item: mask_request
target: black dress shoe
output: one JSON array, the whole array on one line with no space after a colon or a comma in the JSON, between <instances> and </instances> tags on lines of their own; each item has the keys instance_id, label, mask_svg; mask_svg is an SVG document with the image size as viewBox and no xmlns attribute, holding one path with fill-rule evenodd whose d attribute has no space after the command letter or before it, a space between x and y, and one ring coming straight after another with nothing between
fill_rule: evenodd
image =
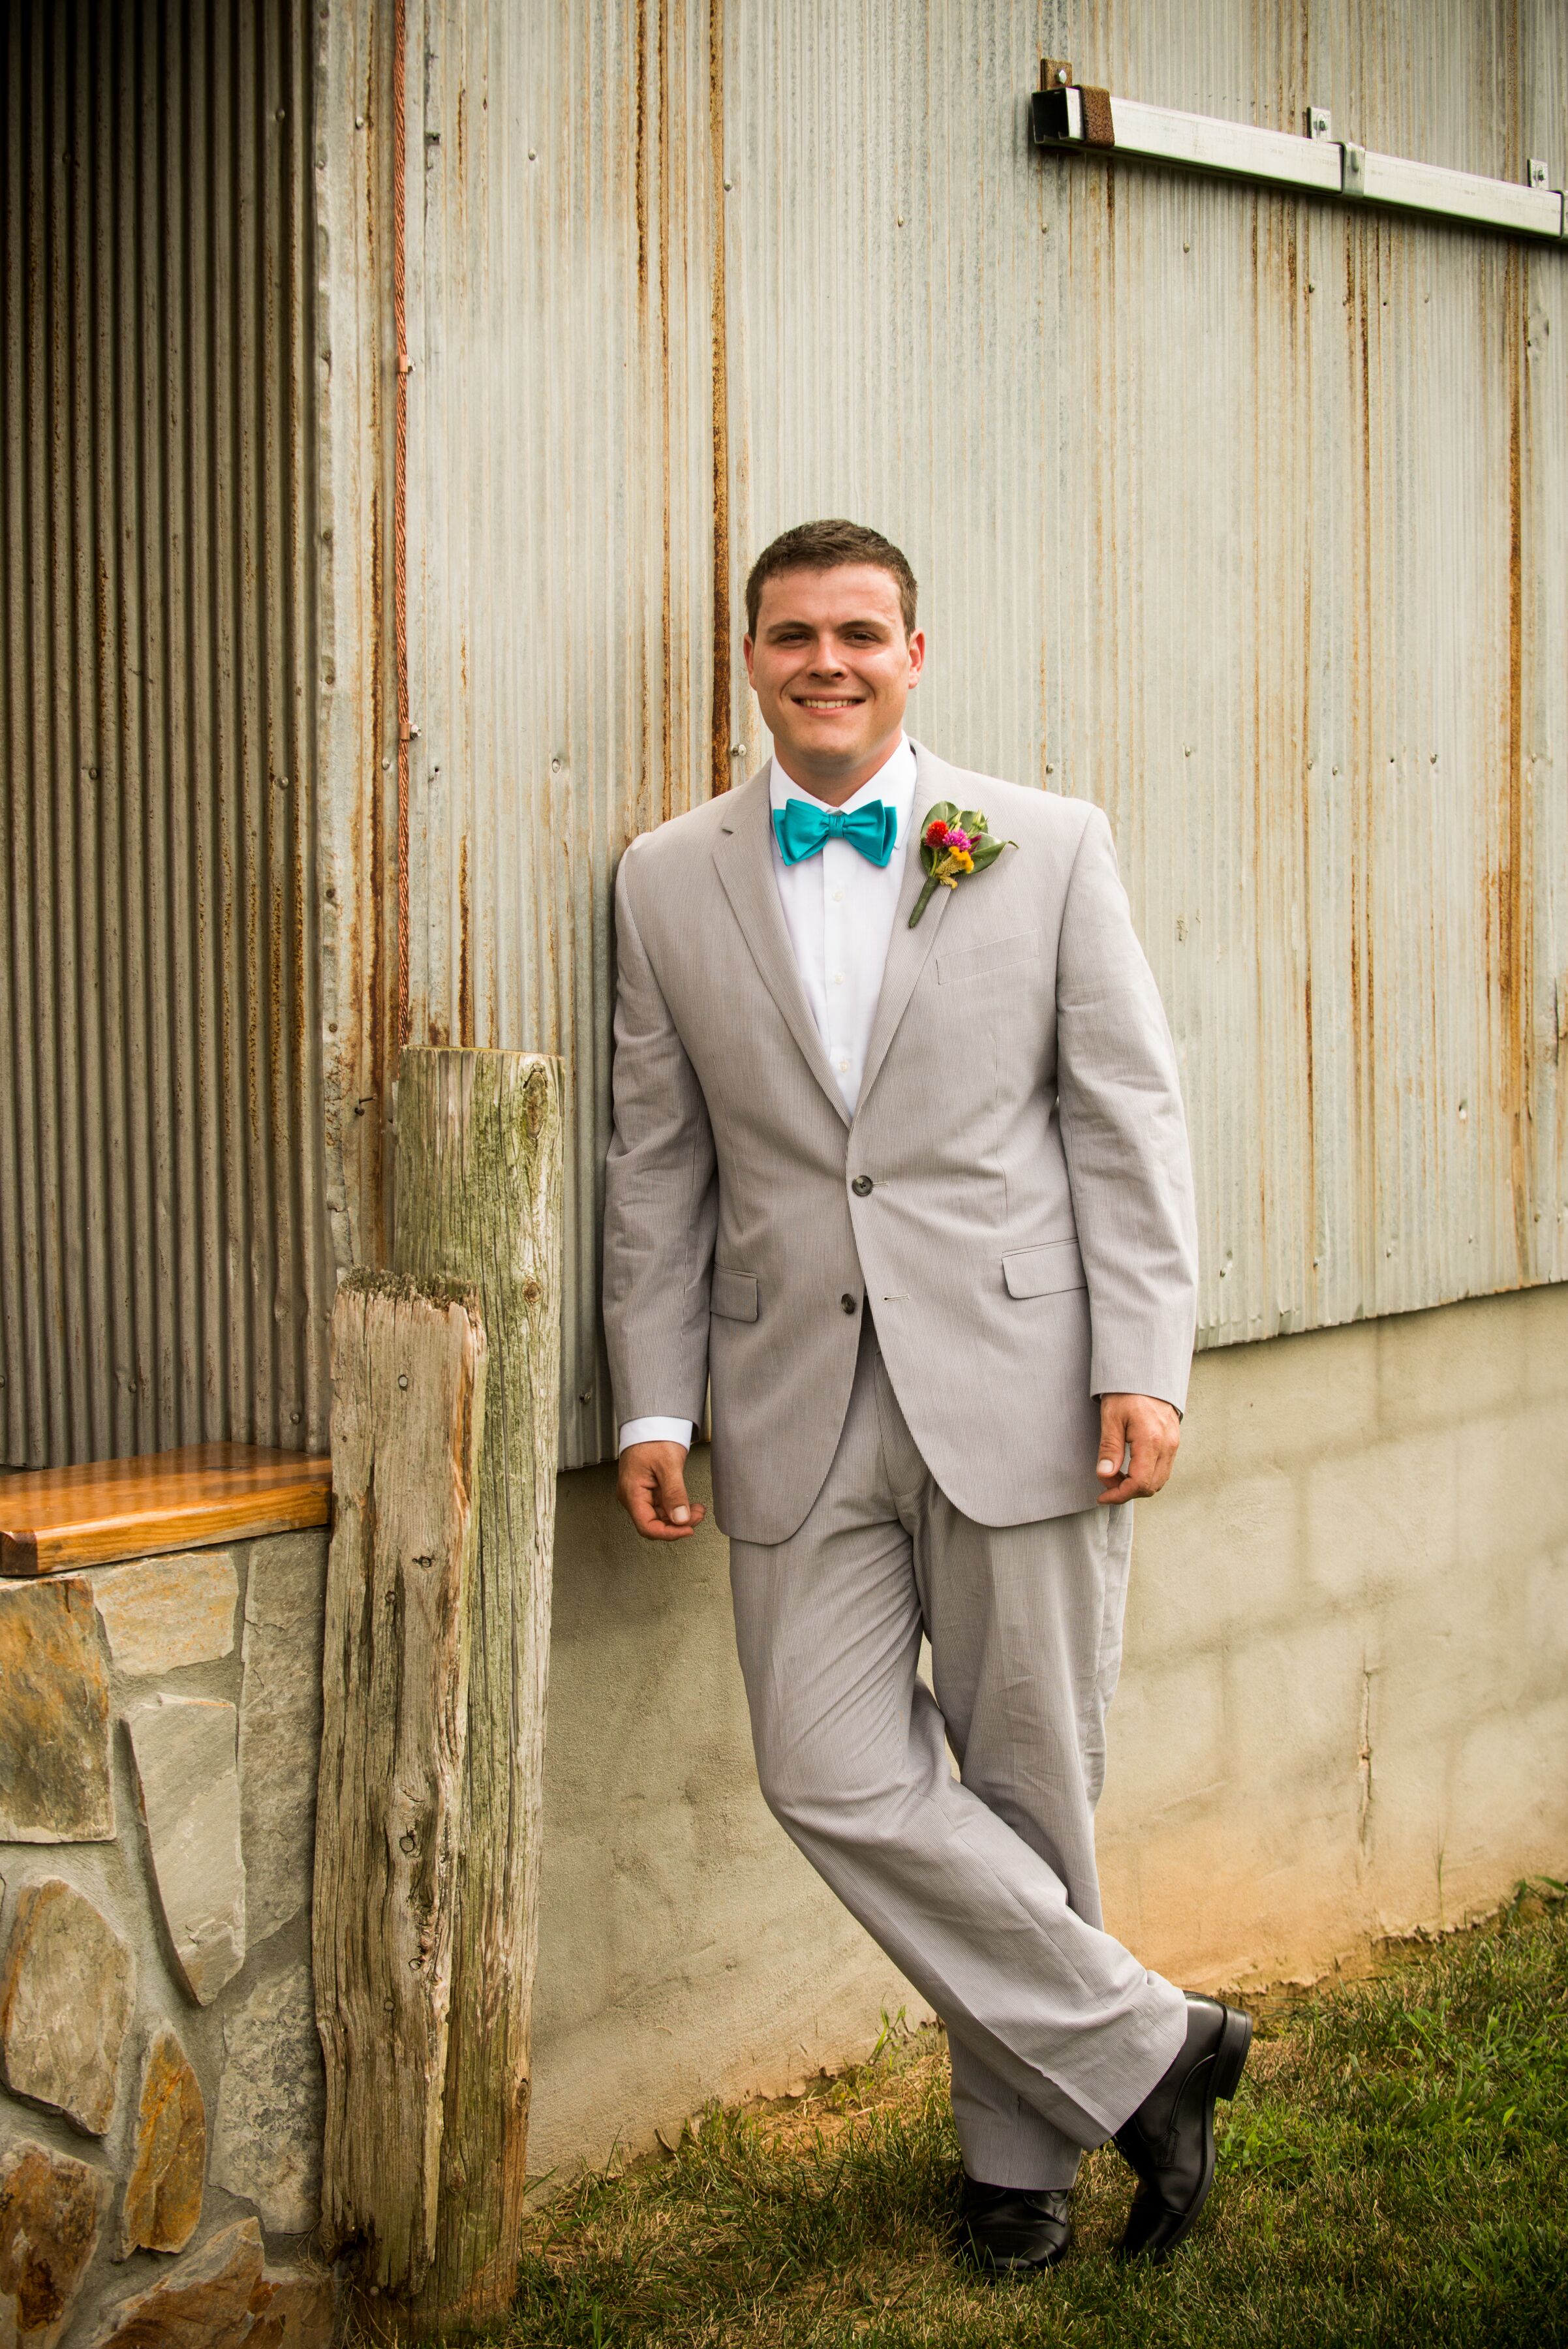
<instances>
[{"instance_id":1,"label":"black dress shoe","mask_svg":"<svg viewBox=\"0 0 1568 2349\"><path fill-rule=\"evenodd\" d=\"M966 2262L991 2278L1044 2270L1055 2264L1064 2256L1072 2239L1071 2192L1064 2189L1020 2189L989 2185L966 2175L962 2182L959 2237L960 2255Z\"/></svg>"},{"instance_id":2,"label":"black dress shoe","mask_svg":"<svg viewBox=\"0 0 1568 2349\"><path fill-rule=\"evenodd\" d=\"M1188 2032L1183 2048L1160 2082L1116 2134L1115 2141L1140 2180L1124 2235L1116 2248L1119 2257L1164 2260L1189 2233L1211 2189L1215 2166L1213 2119L1216 2100L1232 2096L1241 2079L1253 2032L1250 2017L1210 1998L1188 1994Z\"/></svg>"}]
</instances>

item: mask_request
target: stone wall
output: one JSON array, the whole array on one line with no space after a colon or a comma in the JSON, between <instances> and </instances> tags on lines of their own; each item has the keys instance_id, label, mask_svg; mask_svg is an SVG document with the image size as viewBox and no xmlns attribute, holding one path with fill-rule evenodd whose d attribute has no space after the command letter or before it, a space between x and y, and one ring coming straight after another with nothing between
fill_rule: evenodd
<instances>
[{"instance_id":1,"label":"stone wall","mask_svg":"<svg viewBox=\"0 0 1568 2349\"><path fill-rule=\"evenodd\" d=\"M1167 1495L1139 1507L1122 1686L1112 1712L1099 1845L1108 1920L1149 1961L1196 1987L1316 1975L1376 1935L1454 1924L1505 1898L1522 1873L1568 1871L1568 1286L1204 1354L1198 1360L1177 1476ZM757 1795L731 1626L725 1544L711 1526L671 1550L641 1546L616 1510L609 1471L561 1479L530 2168L560 2179L578 2164L642 2148L711 2096L780 2092L805 2073L865 2053L886 2010L922 2010L778 1831Z\"/></svg>"},{"instance_id":2,"label":"stone wall","mask_svg":"<svg viewBox=\"0 0 1568 2349\"><path fill-rule=\"evenodd\" d=\"M335 2290L307 2256L318 2213L322 2075L310 1979L309 1920L327 1535L317 1530L0 1585L0 2338L5 2349L95 2349L165 2340L323 2349L336 2330Z\"/></svg>"}]
</instances>

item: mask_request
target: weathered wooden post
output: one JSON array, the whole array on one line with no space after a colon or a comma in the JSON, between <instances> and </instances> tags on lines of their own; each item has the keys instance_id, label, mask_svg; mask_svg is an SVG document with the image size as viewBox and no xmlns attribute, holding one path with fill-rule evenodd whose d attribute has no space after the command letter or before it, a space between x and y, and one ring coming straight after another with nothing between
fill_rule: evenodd
<instances>
[{"instance_id":1,"label":"weathered wooden post","mask_svg":"<svg viewBox=\"0 0 1568 2349\"><path fill-rule=\"evenodd\" d=\"M358 2245L362 2282L402 2292L422 2281L434 2252L467 1712L470 1616L487 1349L472 1289L357 1271L339 1287L331 1328L334 1524L328 1568L313 1912L314 1978L327 2076L322 2219L333 2242Z\"/></svg>"},{"instance_id":2,"label":"weathered wooden post","mask_svg":"<svg viewBox=\"0 0 1568 2349\"><path fill-rule=\"evenodd\" d=\"M535 1955L540 1816L556 1473L562 1260L562 1063L514 1051L416 1047L402 1052L398 1088L395 1216L397 1271L419 1278L471 1282L479 1293L488 1351L467 1699L468 1715L434 2259L408 2306L411 2329L488 2319L510 2304L521 2252L529 2090L531 1993Z\"/></svg>"}]
</instances>

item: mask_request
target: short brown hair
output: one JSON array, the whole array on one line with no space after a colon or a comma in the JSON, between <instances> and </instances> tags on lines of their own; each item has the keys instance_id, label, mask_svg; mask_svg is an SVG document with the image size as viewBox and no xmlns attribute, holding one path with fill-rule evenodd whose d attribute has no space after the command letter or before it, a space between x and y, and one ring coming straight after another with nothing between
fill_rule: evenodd
<instances>
[{"instance_id":1,"label":"short brown hair","mask_svg":"<svg viewBox=\"0 0 1568 2349\"><path fill-rule=\"evenodd\" d=\"M907 558L896 545L876 531L846 519L831 518L798 524L777 536L756 559L746 580L747 634L755 637L763 587L769 579L794 570L821 571L849 564L867 564L886 570L897 583L906 635L913 635L917 621L917 582Z\"/></svg>"}]
</instances>

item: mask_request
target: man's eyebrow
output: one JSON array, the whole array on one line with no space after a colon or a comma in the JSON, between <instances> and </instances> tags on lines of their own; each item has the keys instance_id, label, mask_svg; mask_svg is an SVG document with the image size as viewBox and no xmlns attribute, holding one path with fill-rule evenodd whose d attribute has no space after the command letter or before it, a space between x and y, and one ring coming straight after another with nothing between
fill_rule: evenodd
<instances>
[{"instance_id":1,"label":"man's eyebrow","mask_svg":"<svg viewBox=\"0 0 1568 2349\"><path fill-rule=\"evenodd\" d=\"M868 628L888 634L892 633L892 623L877 616L858 616L832 624L833 631L838 634L855 628ZM785 617L768 624L763 632L771 636L794 631L810 634L817 633L812 624L802 618Z\"/></svg>"}]
</instances>

